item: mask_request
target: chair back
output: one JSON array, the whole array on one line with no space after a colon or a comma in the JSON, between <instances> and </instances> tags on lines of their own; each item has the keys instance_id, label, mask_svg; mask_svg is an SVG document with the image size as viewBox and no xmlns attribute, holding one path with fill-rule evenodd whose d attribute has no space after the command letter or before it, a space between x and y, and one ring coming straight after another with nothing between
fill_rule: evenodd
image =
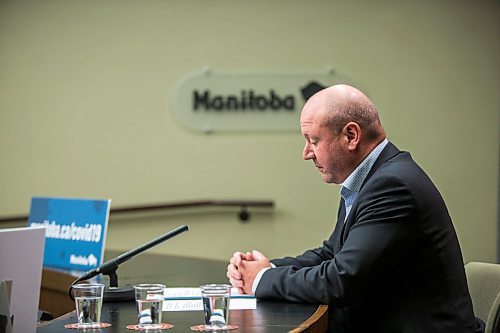
<instances>
[{"instance_id":1,"label":"chair back","mask_svg":"<svg viewBox=\"0 0 500 333\"><path fill-rule=\"evenodd\" d=\"M481 319L486 323L485 333L500 333L500 264L496 264L477 262L468 262L465 266L466 275L475 315Z\"/></svg>"}]
</instances>

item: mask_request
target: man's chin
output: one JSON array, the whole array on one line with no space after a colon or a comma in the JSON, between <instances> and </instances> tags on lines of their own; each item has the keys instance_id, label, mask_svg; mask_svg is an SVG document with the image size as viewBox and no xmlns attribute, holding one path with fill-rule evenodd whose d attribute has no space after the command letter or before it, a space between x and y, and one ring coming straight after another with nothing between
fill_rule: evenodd
<instances>
[{"instance_id":1,"label":"man's chin","mask_svg":"<svg viewBox=\"0 0 500 333\"><path fill-rule=\"evenodd\" d=\"M332 184L340 184L341 182L335 180L333 176L329 174L322 173L322 178L325 183Z\"/></svg>"},{"instance_id":2,"label":"man's chin","mask_svg":"<svg viewBox=\"0 0 500 333\"><path fill-rule=\"evenodd\" d=\"M325 183L332 183L333 181L330 176L330 175L322 173L322 178Z\"/></svg>"}]
</instances>

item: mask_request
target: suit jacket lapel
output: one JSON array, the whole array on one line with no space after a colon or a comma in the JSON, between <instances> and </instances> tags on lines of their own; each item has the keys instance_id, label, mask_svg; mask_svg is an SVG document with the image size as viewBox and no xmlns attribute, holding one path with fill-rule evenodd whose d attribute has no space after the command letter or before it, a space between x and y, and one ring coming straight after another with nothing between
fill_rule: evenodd
<instances>
[{"instance_id":1,"label":"suit jacket lapel","mask_svg":"<svg viewBox=\"0 0 500 333\"><path fill-rule=\"evenodd\" d=\"M345 228L344 224L345 214L346 213L344 201L341 197L341 199L339 205L337 221L332 237L332 241L333 245L332 247L335 256L340 250L341 246L341 236L343 233L343 229Z\"/></svg>"},{"instance_id":2,"label":"suit jacket lapel","mask_svg":"<svg viewBox=\"0 0 500 333\"><path fill-rule=\"evenodd\" d=\"M362 191L364 185L367 181L375 172L379 167L389 159L401 152L395 145L389 142L386 146L382 151L379 156L370 170L361 187L360 192ZM346 228L351 226L354 222L352 217L355 215L356 203L355 202L347 219L345 219L345 207L343 199L341 199L341 203L343 214L342 219L338 218L337 226L340 222L342 227L339 232L338 239L335 244L338 252L344 243L348 233L345 232Z\"/></svg>"}]
</instances>

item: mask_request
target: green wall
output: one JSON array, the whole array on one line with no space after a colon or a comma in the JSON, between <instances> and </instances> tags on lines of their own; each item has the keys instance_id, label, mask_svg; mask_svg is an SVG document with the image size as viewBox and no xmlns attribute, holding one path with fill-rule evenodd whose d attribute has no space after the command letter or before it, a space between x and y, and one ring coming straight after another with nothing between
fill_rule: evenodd
<instances>
[{"instance_id":1,"label":"green wall","mask_svg":"<svg viewBox=\"0 0 500 333\"><path fill-rule=\"evenodd\" d=\"M402 149L409 150L440 188L455 223L466 261L496 261L499 159L500 89L500 6L498 1L447 0L443 1L271 1L117 0L111 1L75 0L0 0L0 216L27 214L32 195L98 198L112 198L112 207L203 199L271 199L277 204L273 211L258 210L247 224L238 223L235 210L186 210L127 217L111 216L106 248L125 251L182 224L188 224L191 231L150 251L227 260L235 250L259 249L272 257L298 253L321 244L333 228L339 199L338 187L324 184L312 164L301 159L303 143L300 133L214 133L209 135L188 131L175 120L170 106L173 87L187 74L205 67L221 71L295 72L336 70L360 85L376 103L390 139Z\"/></svg>"}]
</instances>

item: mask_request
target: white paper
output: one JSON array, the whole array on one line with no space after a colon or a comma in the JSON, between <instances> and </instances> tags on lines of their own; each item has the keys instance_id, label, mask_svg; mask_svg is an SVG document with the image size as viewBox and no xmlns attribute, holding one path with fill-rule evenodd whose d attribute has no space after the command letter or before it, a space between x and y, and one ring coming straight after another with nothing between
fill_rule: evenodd
<instances>
[{"instance_id":1,"label":"white paper","mask_svg":"<svg viewBox=\"0 0 500 333\"><path fill-rule=\"evenodd\" d=\"M43 262L44 247L45 241L45 228L10 228L10 229L0 229L0 281L5 280L12 281L12 286L10 302L10 315L14 315L13 333L35 333L38 317L38 310Z\"/></svg>"},{"instance_id":2,"label":"white paper","mask_svg":"<svg viewBox=\"0 0 500 333\"><path fill-rule=\"evenodd\" d=\"M200 288L190 288L166 288L164 292L163 311L203 311L203 306L201 298L201 292ZM231 289L230 310L256 309L257 305L256 299L254 296L237 293L236 289Z\"/></svg>"}]
</instances>

